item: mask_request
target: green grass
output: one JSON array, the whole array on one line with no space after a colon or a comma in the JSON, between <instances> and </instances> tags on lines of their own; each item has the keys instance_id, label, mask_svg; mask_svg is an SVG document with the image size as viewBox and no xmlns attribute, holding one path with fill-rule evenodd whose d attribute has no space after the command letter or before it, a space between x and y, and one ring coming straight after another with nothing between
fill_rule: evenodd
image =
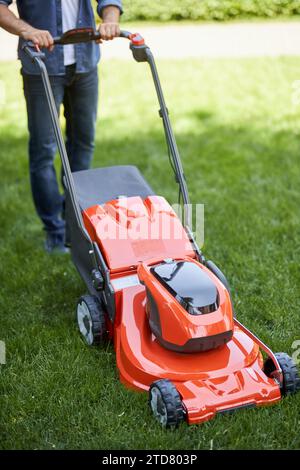
<instances>
[{"instance_id":1,"label":"green grass","mask_svg":"<svg viewBox=\"0 0 300 470\"><path fill-rule=\"evenodd\" d=\"M6 85L6 100L0 113L0 337L7 345L7 364L0 366L0 448L67 449L73 448L126 449L142 448L153 449L295 449L300 447L300 395L283 400L279 405L269 408L239 411L231 416L221 416L201 426L182 426L176 431L162 431L152 418L147 408L147 396L126 390L119 382L113 349L110 345L90 349L84 345L77 331L74 315L75 302L86 289L68 258L48 257L42 250L43 234L31 201L26 150L27 140L25 110L17 64L1 64L0 78ZM299 183L300 179L300 109L291 104L292 82L299 78L299 58L276 59L167 61L158 64L191 192L192 202L205 204L205 253L224 269L232 285L238 318L277 351L292 352L292 342L300 337L299 317L300 303ZM101 104L94 166L130 162L137 164L156 190L175 203L177 191L171 178L157 111L157 105L149 74L142 65L131 62L103 62Z\"/></svg>"}]
</instances>

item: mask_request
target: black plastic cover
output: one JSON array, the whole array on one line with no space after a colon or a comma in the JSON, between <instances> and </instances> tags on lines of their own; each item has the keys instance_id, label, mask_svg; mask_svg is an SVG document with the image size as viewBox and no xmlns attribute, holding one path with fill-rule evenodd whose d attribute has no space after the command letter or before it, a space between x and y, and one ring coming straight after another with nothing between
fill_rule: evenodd
<instances>
[{"instance_id":1,"label":"black plastic cover","mask_svg":"<svg viewBox=\"0 0 300 470\"><path fill-rule=\"evenodd\" d=\"M78 201L82 211L97 204L102 204L111 200L115 199L119 196L124 196L128 197L139 196L143 199L147 197L155 194L152 189L135 166L113 166L80 171L73 173L73 177Z\"/></svg>"},{"instance_id":2,"label":"black plastic cover","mask_svg":"<svg viewBox=\"0 0 300 470\"><path fill-rule=\"evenodd\" d=\"M184 261L170 261L151 268L151 272L162 284L178 301L190 314L195 315L205 314L213 312L217 310L219 305L219 298L217 288L208 275L203 269L194 262Z\"/></svg>"}]
</instances>

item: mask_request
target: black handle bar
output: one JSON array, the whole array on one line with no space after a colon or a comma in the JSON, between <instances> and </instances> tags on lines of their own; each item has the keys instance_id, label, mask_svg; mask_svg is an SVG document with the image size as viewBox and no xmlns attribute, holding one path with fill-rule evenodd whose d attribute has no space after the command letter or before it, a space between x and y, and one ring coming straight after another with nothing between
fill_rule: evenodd
<instances>
[{"instance_id":1,"label":"black handle bar","mask_svg":"<svg viewBox=\"0 0 300 470\"><path fill-rule=\"evenodd\" d=\"M60 37L54 37L54 45L66 45L71 44L84 43L93 41L101 39L101 35L99 31L96 31L92 28L76 28L78 29L73 29L66 32ZM141 35L137 33L133 34L130 32L121 29L119 37L124 38L130 40L133 44L137 46L141 46L145 44L143 39ZM36 45L32 41L28 41L23 44L23 50L27 47L35 48L36 50Z\"/></svg>"},{"instance_id":2,"label":"black handle bar","mask_svg":"<svg viewBox=\"0 0 300 470\"><path fill-rule=\"evenodd\" d=\"M101 39L101 35L99 31L96 31L92 28L76 28L78 29L73 29L66 32L60 37L54 37L54 44L64 45L69 44L73 44L77 43L88 42ZM130 39L135 35L127 31L121 30L119 37Z\"/></svg>"}]
</instances>

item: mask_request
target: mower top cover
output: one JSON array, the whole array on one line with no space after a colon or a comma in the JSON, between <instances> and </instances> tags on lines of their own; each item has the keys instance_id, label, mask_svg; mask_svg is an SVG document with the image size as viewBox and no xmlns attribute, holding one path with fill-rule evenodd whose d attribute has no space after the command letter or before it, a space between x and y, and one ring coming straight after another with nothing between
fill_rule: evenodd
<instances>
[{"instance_id":1,"label":"mower top cover","mask_svg":"<svg viewBox=\"0 0 300 470\"><path fill-rule=\"evenodd\" d=\"M189 257L175 259L170 257L163 260L159 263L153 264L141 263L138 267L138 277L146 289L146 311L151 332L162 346L166 349L182 353L193 353L211 350L223 345L231 340L233 332L233 313L230 299L230 295L218 278L199 262Z\"/></svg>"},{"instance_id":2,"label":"mower top cover","mask_svg":"<svg viewBox=\"0 0 300 470\"><path fill-rule=\"evenodd\" d=\"M219 306L219 298L217 288L210 278L200 266L192 262L186 261L174 261L170 260L151 269L151 272L176 299L183 307L186 311L192 315L198 315L211 313L217 310Z\"/></svg>"}]
</instances>

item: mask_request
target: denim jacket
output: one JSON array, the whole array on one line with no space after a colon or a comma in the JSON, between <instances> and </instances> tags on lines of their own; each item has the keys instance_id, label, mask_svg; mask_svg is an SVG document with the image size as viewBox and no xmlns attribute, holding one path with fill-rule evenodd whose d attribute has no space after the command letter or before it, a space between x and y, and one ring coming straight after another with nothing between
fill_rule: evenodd
<instances>
[{"instance_id":1,"label":"denim jacket","mask_svg":"<svg viewBox=\"0 0 300 470\"><path fill-rule=\"evenodd\" d=\"M20 18L32 26L39 29L48 30L53 37L62 35L62 0L49 0L45 1L39 0L17 0L17 6ZM76 66L76 73L85 73L96 67L100 57L100 48L95 42L90 43L75 44ZM53 52L45 51L47 68L50 75L65 75L63 47L59 45L54 48ZM79 0L79 13L77 23L77 27L95 27L94 13L91 4L91 0ZM39 74L36 67L22 50L23 41L20 37L18 51L18 56L21 61L23 73L28 74ZM118 7L122 13L122 0L97 0L97 12L101 18L103 8L110 5ZM12 0L0 0L0 4L8 5L12 4Z\"/></svg>"}]
</instances>

